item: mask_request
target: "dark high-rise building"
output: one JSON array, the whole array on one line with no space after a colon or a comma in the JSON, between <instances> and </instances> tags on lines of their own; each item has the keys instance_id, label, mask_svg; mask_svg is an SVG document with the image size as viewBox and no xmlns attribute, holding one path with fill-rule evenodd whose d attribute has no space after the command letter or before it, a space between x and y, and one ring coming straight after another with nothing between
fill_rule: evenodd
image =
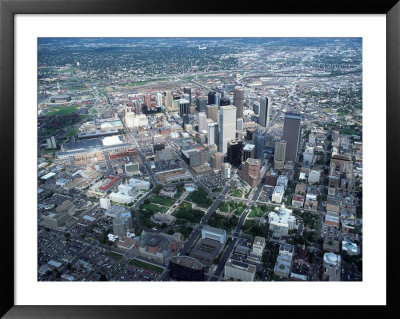
<instances>
[{"instance_id":1,"label":"dark high-rise building","mask_svg":"<svg viewBox=\"0 0 400 319\"><path fill-rule=\"evenodd\" d=\"M285 162L290 161L294 163L296 160L298 150L300 141L301 129L301 115L294 113L289 113L289 112L285 114L284 120L283 133L283 138L286 142Z\"/></svg>"},{"instance_id":2,"label":"dark high-rise building","mask_svg":"<svg viewBox=\"0 0 400 319\"><path fill-rule=\"evenodd\" d=\"M153 154L157 153L156 152L156 151L160 151L164 149L165 149L165 144L163 143L157 143L152 145L153 150Z\"/></svg>"},{"instance_id":3,"label":"dark high-rise building","mask_svg":"<svg viewBox=\"0 0 400 319\"><path fill-rule=\"evenodd\" d=\"M270 101L268 97L261 97L260 101L259 120L260 121L258 121L261 126L266 127L269 125L270 115Z\"/></svg>"},{"instance_id":4,"label":"dark high-rise building","mask_svg":"<svg viewBox=\"0 0 400 319\"><path fill-rule=\"evenodd\" d=\"M206 112L206 108L208 100L206 97L197 97L196 100L196 106L198 111L201 112Z\"/></svg>"},{"instance_id":5,"label":"dark high-rise building","mask_svg":"<svg viewBox=\"0 0 400 319\"><path fill-rule=\"evenodd\" d=\"M264 157L265 140L265 136L260 132L257 130L256 130L253 135L253 143L256 147L255 159L256 158L262 160Z\"/></svg>"},{"instance_id":6,"label":"dark high-rise building","mask_svg":"<svg viewBox=\"0 0 400 319\"><path fill-rule=\"evenodd\" d=\"M188 256L176 256L170 258L169 263L170 274L171 278L176 280L189 281L204 281L204 266L200 262L193 258Z\"/></svg>"},{"instance_id":7,"label":"dark high-rise building","mask_svg":"<svg viewBox=\"0 0 400 319\"><path fill-rule=\"evenodd\" d=\"M184 99L180 99L179 102L179 114L182 118L184 115L188 115L190 112L190 105L188 100Z\"/></svg>"},{"instance_id":8,"label":"dark high-rise building","mask_svg":"<svg viewBox=\"0 0 400 319\"><path fill-rule=\"evenodd\" d=\"M235 167L239 167L242 161L243 142L235 140L236 141L230 141L228 144L227 156L227 160L231 165Z\"/></svg>"},{"instance_id":9,"label":"dark high-rise building","mask_svg":"<svg viewBox=\"0 0 400 319\"><path fill-rule=\"evenodd\" d=\"M228 98L222 97L224 98L221 98L220 102L220 106L229 105L230 105L230 99Z\"/></svg>"},{"instance_id":10,"label":"dark high-rise building","mask_svg":"<svg viewBox=\"0 0 400 319\"><path fill-rule=\"evenodd\" d=\"M253 141L253 135L256 129L254 128L248 128L246 131L246 140L251 141Z\"/></svg>"},{"instance_id":11,"label":"dark high-rise building","mask_svg":"<svg viewBox=\"0 0 400 319\"><path fill-rule=\"evenodd\" d=\"M216 92L214 91L210 91L208 94L208 105L211 105L216 104L215 101L215 96Z\"/></svg>"},{"instance_id":12,"label":"dark high-rise building","mask_svg":"<svg viewBox=\"0 0 400 319\"><path fill-rule=\"evenodd\" d=\"M242 118L243 116L243 112L244 94L244 89L241 87L235 87L234 94L234 106L236 106L237 110L236 117L238 118Z\"/></svg>"},{"instance_id":13,"label":"dark high-rise building","mask_svg":"<svg viewBox=\"0 0 400 319\"><path fill-rule=\"evenodd\" d=\"M188 105L191 105L192 99L191 92L191 88L185 87L184 88L184 94L188 94L189 96L189 102L190 104Z\"/></svg>"},{"instance_id":14,"label":"dark high-rise building","mask_svg":"<svg viewBox=\"0 0 400 319\"><path fill-rule=\"evenodd\" d=\"M255 103L253 105L253 110L256 115L260 115L259 114L260 105L259 105Z\"/></svg>"},{"instance_id":15,"label":"dark high-rise building","mask_svg":"<svg viewBox=\"0 0 400 319\"><path fill-rule=\"evenodd\" d=\"M187 114L183 115L182 120L183 118L183 126L185 124L189 124L190 123L189 116L190 115L185 115Z\"/></svg>"}]
</instances>

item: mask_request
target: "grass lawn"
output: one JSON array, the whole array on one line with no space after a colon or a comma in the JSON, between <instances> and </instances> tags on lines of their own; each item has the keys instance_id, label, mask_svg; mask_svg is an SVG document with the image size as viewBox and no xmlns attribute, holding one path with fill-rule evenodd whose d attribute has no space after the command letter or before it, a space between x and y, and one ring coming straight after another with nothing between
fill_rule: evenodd
<instances>
[{"instance_id":1,"label":"grass lawn","mask_svg":"<svg viewBox=\"0 0 400 319\"><path fill-rule=\"evenodd\" d=\"M142 268L148 269L154 271L158 273L162 273L164 269L160 267L156 266L152 264L147 263L143 261L135 259L132 259L130 262L130 264L135 265Z\"/></svg>"},{"instance_id":2,"label":"grass lawn","mask_svg":"<svg viewBox=\"0 0 400 319\"><path fill-rule=\"evenodd\" d=\"M154 195L149 198L149 199L151 203L159 204L161 205L170 207L171 206L175 203L175 200L173 199L168 198L156 195Z\"/></svg>"},{"instance_id":3,"label":"grass lawn","mask_svg":"<svg viewBox=\"0 0 400 319\"><path fill-rule=\"evenodd\" d=\"M235 190L232 190L229 194L235 197L241 198L243 197L243 193L238 189L233 189Z\"/></svg>"},{"instance_id":4,"label":"grass lawn","mask_svg":"<svg viewBox=\"0 0 400 319\"><path fill-rule=\"evenodd\" d=\"M250 218L258 217L262 217L265 213L260 207L256 206L254 206L251 210L248 216Z\"/></svg>"},{"instance_id":5,"label":"grass lawn","mask_svg":"<svg viewBox=\"0 0 400 319\"><path fill-rule=\"evenodd\" d=\"M108 256L109 256L119 261L120 260L123 258L123 255L116 253L110 251L108 254Z\"/></svg>"},{"instance_id":6,"label":"grass lawn","mask_svg":"<svg viewBox=\"0 0 400 319\"><path fill-rule=\"evenodd\" d=\"M73 105L71 106L63 106L51 107L49 111L44 115L47 116L62 116L71 114L77 111L77 106Z\"/></svg>"}]
</instances>

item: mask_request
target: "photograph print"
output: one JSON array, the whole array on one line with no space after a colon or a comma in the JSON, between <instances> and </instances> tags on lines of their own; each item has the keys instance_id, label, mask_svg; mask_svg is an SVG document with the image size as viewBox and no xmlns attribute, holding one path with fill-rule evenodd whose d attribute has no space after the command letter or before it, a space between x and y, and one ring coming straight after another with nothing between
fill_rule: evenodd
<instances>
[{"instance_id":1,"label":"photograph print","mask_svg":"<svg viewBox=\"0 0 400 319\"><path fill-rule=\"evenodd\" d=\"M362 169L363 165L362 94L362 38L38 38L37 98L38 142L37 154L38 238L37 281L362 281Z\"/></svg>"}]
</instances>

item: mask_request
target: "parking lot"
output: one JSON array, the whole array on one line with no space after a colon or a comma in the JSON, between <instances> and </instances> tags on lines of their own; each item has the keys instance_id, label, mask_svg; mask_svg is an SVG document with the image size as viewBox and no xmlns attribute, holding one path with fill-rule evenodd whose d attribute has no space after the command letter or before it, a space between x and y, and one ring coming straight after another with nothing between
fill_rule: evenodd
<instances>
[{"instance_id":1,"label":"parking lot","mask_svg":"<svg viewBox=\"0 0 400 319\"><path fill-rule=\"evenodd\" d=\"M273 192L274 191L274 187L272 186L268 186L264 185L260 194L258 198L258 201L265 202L267 203L271 201Z\"/></svg>"}]
</instances>

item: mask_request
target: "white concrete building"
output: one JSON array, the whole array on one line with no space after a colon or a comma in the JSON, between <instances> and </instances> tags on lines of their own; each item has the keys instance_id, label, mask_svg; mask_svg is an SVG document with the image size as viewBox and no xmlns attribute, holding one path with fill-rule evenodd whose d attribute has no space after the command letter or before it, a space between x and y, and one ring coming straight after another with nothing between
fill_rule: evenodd
<instances>
[{"instance_id":1,"label":"white concrete building","mask_svg":"<svg viewBox=\"0 0 400 319\"><path fill-rule=\"evenodd\" d=\"M273 237L280 237L288 235L288 231L293 229L297 229L298 227L295 216L292 215L292 210L285 208L283 204L280 208L276 207L274 211L270 212L268 216L269 228L273 233Z\"/></svg>"},{"instance_id":2,"label":"white concrete building","mask_svg":"<svg viewBox=\"0 0 400 319\"><path fill-rule=\"evenodd\" d=\"M253 255L260 257L262 256L265 246L266 245L265 238L257 236L256 236L253 243L252 248L250 253Z\"/></svg>"},{"instance_id":3,"label":"white concrete building","mask_svg":"<svg viewBox=\"0 0 400 319\"><path fill-rule=\"evenodd\" d=\"M308 177L308 182L313 184L315 183L319 183L321 174L321 171L319 170L311 170Z\"/></svg>"},{"instance_id":4,"label":"white concrete building","mask_svg":"<svg viewBox=\"0 0 400 319\"><path fill-rule=\"evenodd\" d=\"M150 182L133 178L131 178L130 180L129 178L128 184L132 189L136 191L143 190L149 190L150 186Z\"/></svg>"},{"instance_id":5,"label":"white concrete building","mask_svg":"<svg viewBox=\"0 0 400 319\"><path fill-rule=\"evenodd\" d=\"M221 172L222 178L230 179L231 177L231 166L232 168L231 164L227 163L223 163L221 167Z\"/></svg>"},{"instance_id":6,"label":"white concrete building","mask_svg":"<svg viewBox=\"0 0 400 319\"><path fill-rule=\"evenodd\" d=\"M111 203L109 198L100 198L100 207L107 210L111 208Z\"/></svg>"},{"instance_id":7,"label":"white concrete building","mask_svg":"<svg viewBox=\"0 0 400 319\"><path fill-rule=\"evenodd\" d=\"M307 163L308 161L308 165L312 165L314 163L313 158L314 160L314 147L309 146L308 145L303 153L303 157L304 163Z\"/></svg>"},{"instance_id":8,"label":"white concrete building","mask_svg":"<svg viewBox=\"0 0 400 319\"><path fill-rule=\"evenodd\" d=\"M218 136L219 138L218 131L218 124L215 122L213 122L208 124L208 132L207 130L208 136L207 134L208 140L208 144L211 145L217 144L218 146Z\"/></svg>"},{"instance_id":9,"label":"white concrete building","mask_svg":"<svg viewBox=\"0 0 400 319\"><path fill-rule=\"evenodd\" d=\"M224 244L226 240L226 231L221 229L208 226L205 226L202 230L202 239L206 239L206 238L218 241L222 244Z\"/></svg>"},{"instance_id":10,"label":"white concrete building","mask_svg":"<svg viewBox=\"0 0 400 319\"><path fill-rule=\"evenodd\" d=\"M284 175L280 175L279 177L278 175L277 182L277 186L284 185L282 186L287 187L289 180L288 176Z\"/></svg>"},{"instance_id":11,"label":"white concrete building","mask_svg":"<svg viewBox=\"0 0 400 319\"><path fill-rule=\"evenodd\" d=\"M323 259L324 272L323 275L323 280L334 281L340 281L341 265L341 256L333 253L325 253Z\"/></svg>"},{"instance_id":12,"label":"white concrete building","mask_svg":"<svg viewBox=\"0 0 400 319\"><path fill-rule=\"evenodd\" d=\"M284 192L284 186L282 185L277 185L276 187L275 185L274 191L272 195L272 202L279 203L281 203L283 198Z\"/></svg>"},{"instance_id":13,"label":"white concrete building","mask_svg":"<svg viewBox=\"0 0 400 319\"><path fill-rule=\"evenodd\" d=\"M118 186L118 192L112 192L109 197L111 201L116 202L122 204L128 204L132 202L136 196L134 192L132 187L126 184L122 184Z\"/></svg>"},{"instance_id":14,"label":"white concrete building","mask_svg":"<svg viewBox=\"0 0 400 319\"><path fill-rule=\"evenodd\" d=\"M227 154L227 145L230 141L235 139L236 135L236 107L232 105L227 105L225 106L221 106L218 113L219 136L219 140L218 151L223 153L224 155Z\"/></svg>"},{"instance_id":15,"label":"white concrete building","mask_svg":"<svg viewBox=\"0 0 400 319\"><path fill-rule=\"evenodd\" d=\"M206 112L199 112L198 115L198 132L200 133L204 131L207 131L207 117L205 113Z\"/></svg>"}]
</instances>

